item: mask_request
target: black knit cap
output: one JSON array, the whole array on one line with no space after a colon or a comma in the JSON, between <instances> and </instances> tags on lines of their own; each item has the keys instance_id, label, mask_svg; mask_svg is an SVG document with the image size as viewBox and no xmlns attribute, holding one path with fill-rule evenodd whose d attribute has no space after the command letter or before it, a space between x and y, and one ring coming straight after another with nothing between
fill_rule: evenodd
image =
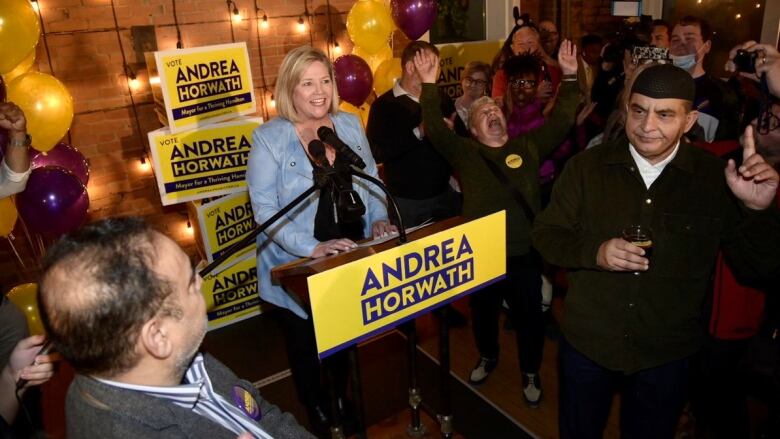
<instances>
[{"instance_id":1,"label":"black knit cap","mask_svg":"<svg viewBox=\"0 0 780 439\"><path fill-rule=\"evenodd\" d=\"M655 99L665 99L669 98L686 100L693 102L695 94L695 82L689 73L682 69L671 64L658 64L649 67L641 72L634 82L631 90L631 94L636 93Z\"/></svg>"}]
</instances>

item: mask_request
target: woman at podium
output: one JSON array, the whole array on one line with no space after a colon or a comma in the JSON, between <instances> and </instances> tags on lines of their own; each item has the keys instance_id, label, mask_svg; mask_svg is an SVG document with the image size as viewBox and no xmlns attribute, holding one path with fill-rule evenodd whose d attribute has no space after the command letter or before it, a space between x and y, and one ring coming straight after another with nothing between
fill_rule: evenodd
<instances>
[{"instance_id":1,"label":"woman at podium","mask_svg":"<svg viewBox=\"0 0 780 439\"><path fill-rule=\"evenodd\" d=\"M257 238L257 266L261 298L277 306L280 325L283 331L292 373L299 399L306 408L312 428L320 434L326 433L330 422L328 389L324 389L309 306L280 286L272 284L270 270L276 266L303 257L320 258L356 247L355 241L396 231L388 221L384 194L369 182L352 178L347 172L336 172L339 182L316 191ZM327 170L348 168L348 159L325 142L324 157L317 136L318 128L328 127L366 163L363 172L378 178L377 167L360 121L355 115L339 111L339 102L332 63L321 50L306 45L288 52L280 67L275 92L278 116L263 124L254 131L252 148L248 160L247 179L254 216L257 223L262 224L314 184L313 170ZM333 390L343 403L348 369L345 351L327 358L321 365L332 368L336 377ZM359 200L347 200L353 204L345 206L342 196L344 192L356 194Z\"/></svg>"}]
</instances>

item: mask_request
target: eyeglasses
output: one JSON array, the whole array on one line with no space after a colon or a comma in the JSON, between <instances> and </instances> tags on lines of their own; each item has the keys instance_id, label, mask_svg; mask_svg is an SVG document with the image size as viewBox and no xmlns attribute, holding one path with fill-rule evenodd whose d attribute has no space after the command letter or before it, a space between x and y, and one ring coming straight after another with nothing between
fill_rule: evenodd
<instances>
[{"instance_id":1,"label":"eyeglasses","mask_svg":"<svg viewBox=\"0 0 780 439\"><path fill-rule=\"evenodd\" d=\"M524 88L529 89L536 87L537 83L537 80L519 79L514 79L509 82L510 86L514 89Z\"/></svg>"},{"instance_id":2,"label":"eyeglasses","mask_svg":"<svg viewBox=\"0 0 780 439\"><path fill-rule=\"evenodd\" d=\"M464 80L466 86L470 87L474 86L479 87L483 87L487 85L487 81L485 80L478 79L474 79L470 77L466 77Z\"/></svg>"}]
</instances>

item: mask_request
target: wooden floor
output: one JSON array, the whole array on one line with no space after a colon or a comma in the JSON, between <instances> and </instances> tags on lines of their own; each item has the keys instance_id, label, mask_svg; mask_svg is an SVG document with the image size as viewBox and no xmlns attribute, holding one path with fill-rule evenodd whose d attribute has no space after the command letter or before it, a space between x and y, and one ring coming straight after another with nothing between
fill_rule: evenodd
<instances>
[{"instance_id":1,"label":"wooden floor","mask_svg":"<svg viewBox=\"0 0 780 439\"><path fill-rule=\"evenodd\" d=\"M542 438L558 438L558 369L557 365L558 345L556 340L546 337L541 373L543 388L543 398L539 408L533 409L525 405L522 396L522 387L514 331L501 329L499 333L501 353L499 365L486 382L478 386L471 386L474 390L521 424L530 434ZM471 326L451 329L451 344L450 342L452 372L465 382L479 355L471 331ZM418 319L417 325L421 348L434 357L438 359L438 350L437 321L429 315ZM619 397L615 397L604 438L610 439L619 437L618 424L618 415ZM456 308L468 317L470 322L467 298L455 303ZM502 329L504 324L503 314L500 323ZM554 304L559 312L561 304Z\"/></svg>"}]
</instances>

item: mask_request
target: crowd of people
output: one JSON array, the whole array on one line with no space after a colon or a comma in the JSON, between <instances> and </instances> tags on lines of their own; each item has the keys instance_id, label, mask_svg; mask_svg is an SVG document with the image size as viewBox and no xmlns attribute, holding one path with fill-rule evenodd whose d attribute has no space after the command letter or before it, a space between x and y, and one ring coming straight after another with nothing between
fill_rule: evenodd
<instances>
[{"instance_id":1,"label":"crowd of people","mask_svg":"<svg viewBox=\"0 0 780 439\"><path fill-rule=\"evenodd\" d=\"M503 303L516 334L522 389L514 389L531 408L543 403L542 353L552 281L565 296L559 348L560 372L559 430L561 438L597 438L603 435L615 391L621 394L621 437L673 438L684 406L696 421L697 438L780 436L780 298L780 219L778 191L780 156L780 54L775 46L747 42L732 50L726 69L734 74L727 82L704 71L714 32L703 18L685 17L676 22L644 21L616 35L583 35L578 44L562 39L553 21L534 22L527 15L520 17L491 64L471 61L461 73L462 95L452 101L437 90L438 48L415 40L402 51L402 77L372 104L365 132L357 116L340 111L332 61L319 49L305 46L289 51L281 65L275 92L278 115L255 130L246 179L256 222L262 224L317 181L316 169L348 169L351 157L317 136L322 126L332 129L365 164L365 174L383 179L401 212L388 214L386 195L370 183L344 175L341 184L326 184L257 238L260 297L276 306L298 398L307 411L308 424L316 436L327 437L332 421L352 416L347 390L348 363L343 353L318 361L310 306L271 280L270 269L301 257L320 258L354 249L359 240L395 233L402 222L405 228L458 215L471 220L503 209L507 215L507 278L470 296L474 342L480 355L467 380L475 386L485 382L499 363L499 317ZM78 372L67 398L68 437L315 437L216 359L198 351L207 326L200 277L176 243L136 218L99 220L61 239L47 253L38 298L48 338ZM2 386L13 386L21 376L34 386L50 378L56 356L34 356L43 338L19 335L4 348ZM12 148L26 145L24 118L12 104L0 104L0 126L13 132ZM13 149L0 169L2 187L22 181L30 163L17 164ZM0 420L11 423L17 410L1 391ZM362 202L344 210L343 191L356 195ZM627 230L644 229L641 240Z\"/></svg>"}]
</instances>

